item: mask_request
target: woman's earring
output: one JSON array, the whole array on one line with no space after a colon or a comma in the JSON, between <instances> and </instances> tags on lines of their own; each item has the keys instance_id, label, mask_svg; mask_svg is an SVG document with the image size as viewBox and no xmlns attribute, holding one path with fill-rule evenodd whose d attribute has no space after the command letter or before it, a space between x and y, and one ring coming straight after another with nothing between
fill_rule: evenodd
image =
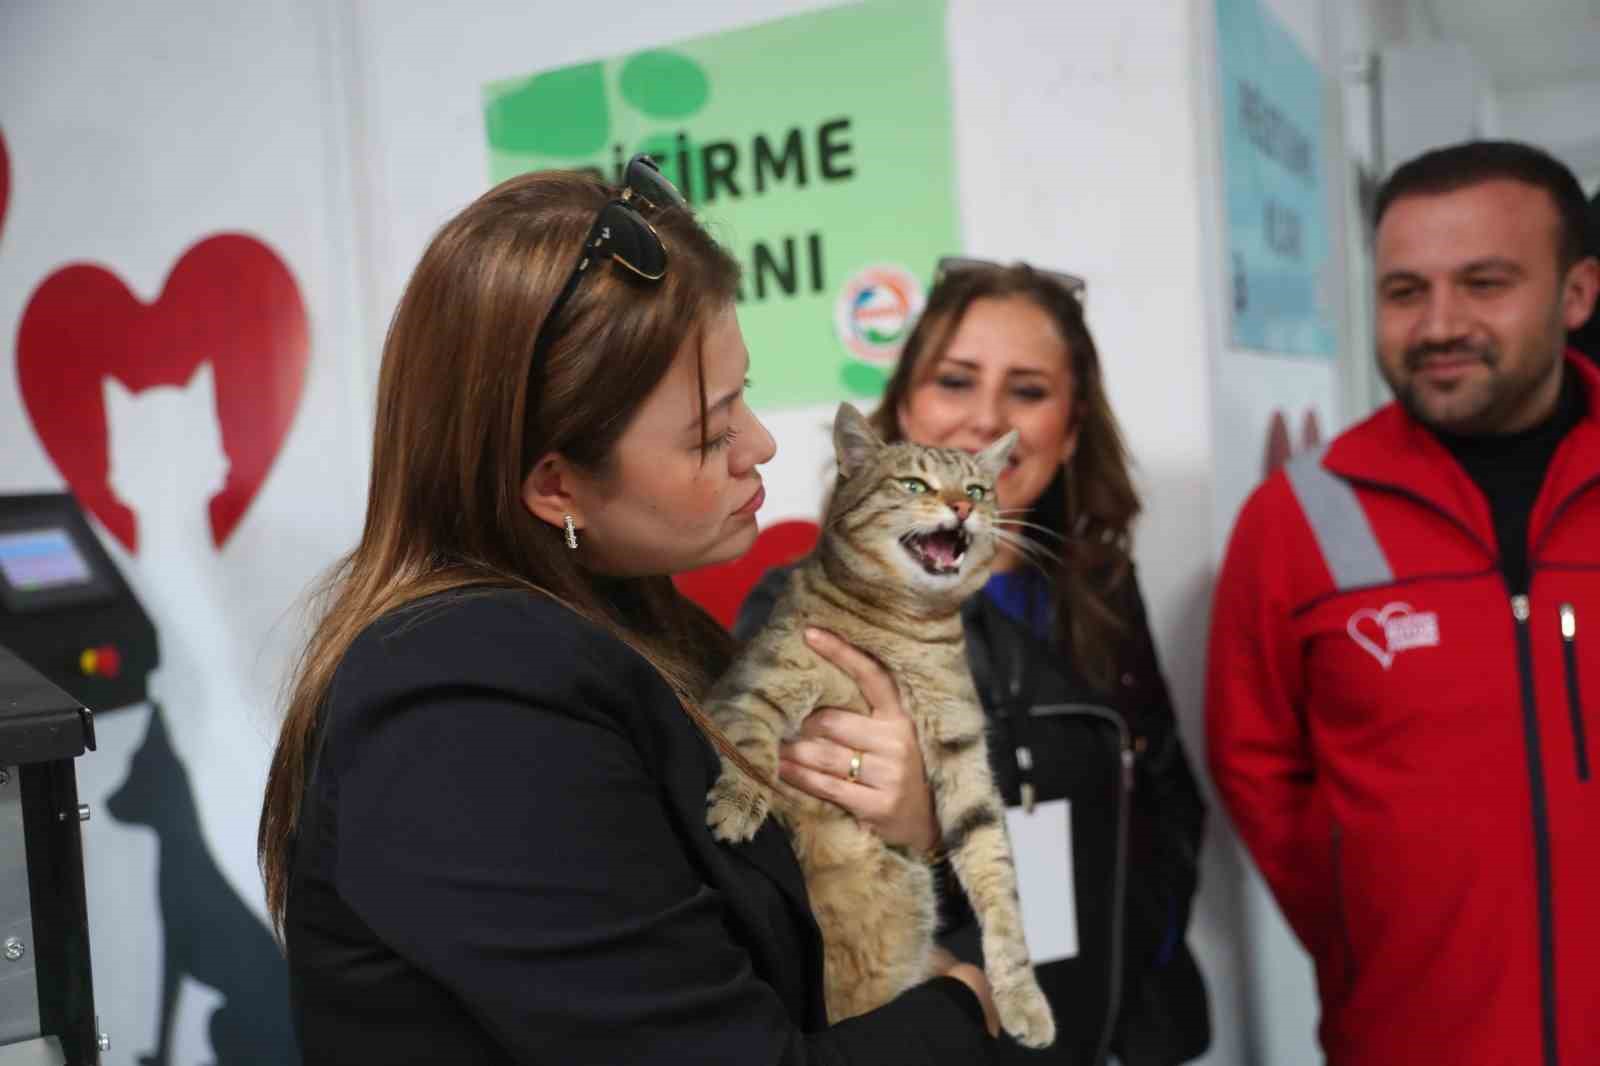
<instances>
[{"instance_id":1,"label":"woman's earring","mask_svg":"<svg viewBox=\"0 0 1600 1066\"><path fill-rule=\"evenodd\" d=\"M578 544L577 531L572 514L565 514L564 519L565 542L568 549L575 550L578 548Z\"/></svg>"}]
</instances>

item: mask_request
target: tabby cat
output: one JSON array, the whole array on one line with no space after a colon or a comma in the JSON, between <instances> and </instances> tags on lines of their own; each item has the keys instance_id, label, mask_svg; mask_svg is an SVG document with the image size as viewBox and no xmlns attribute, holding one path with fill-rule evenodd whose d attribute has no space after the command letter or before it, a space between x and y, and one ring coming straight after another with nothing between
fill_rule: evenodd
<instances>
[{"instance_id":1,"label":"tabby cat","mask_svg":"<svg viewBox=\"0 0 1600 1066\"><path fill-rule=\"evenodd\" d=\"M824 941L826 1007L834 1023L877 1007L929 977L937 916L935 880L927 861L888 846L841 808L776 783L780 740L794 736L804 718L820 705L870 711L849 676L811 651L802 638L807 624L828 629L877 658L897 679L907 712L915 723L946 851L979 921L987 975L1003 1027L1024 1045L1043 1048L1054 1040L1054 1021L1030 965L1000 797L990 775L982 712L966 659L960 606L985 583L995 552L995 483L1016 440L1015 431L979 454L878 440L857 410L842 404L833 431L839 475L816 550L795 570L767 622L711 691L705 704L714 721L768 781L756 782L726 759L709 797L708 824L720 840L747 841L772 810L788 829Z\"/></svg>"}]
</instances>

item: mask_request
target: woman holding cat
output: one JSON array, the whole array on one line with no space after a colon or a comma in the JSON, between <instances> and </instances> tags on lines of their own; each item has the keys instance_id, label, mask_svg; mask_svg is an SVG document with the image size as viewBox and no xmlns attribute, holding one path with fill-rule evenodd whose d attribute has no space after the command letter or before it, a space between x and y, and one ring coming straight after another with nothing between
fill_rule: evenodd
<instances>
[{"instance_id":1,"label":"woman holding cat","mask_svg":"<svg viewBox=\"0 0 1600 1066\"><path fill-rule=\"evenodd\" d=\"M1109 1049L1126 1066L1168 1066L1201 1055L1210 1041L1204 983L1184 942L1205 810L1182 747L1132 567L1129 530L1139 508L1119 427L1105 395L1096 349L1083 317L1081 280L974 260L945 260L872 421L881 438L979 451L1015 428L1021 437L997 486L1001 513L1016 520L984 592L968 601L963 616L969 659L988 720L994 776L1012 810L1014 847L1036 808L1067 798L1071 865L1077 951L1063 957L1030 943L1058 1028L1056 1044L1040 1052L1007 1045L998 1061L1067 1064L1104 1062ZM788 783L856 811L871 790L845 788L840 781L880 772L874 723L847 715L814 716L786 751L779 772ZM972 920L953 878L945 878L944 944L959 956L978 960ZM742 609L735 634L745 637L764 621L787 572L781 568L764 578ZM1131 794L1123 770L1124 758L1132 763Z\"/></svg>"},{"instance_id":2,"label":"woman holding cat","mask_svg":"<svg viewBox=\"0 0 1600 1066\"><path fill-rule=\"evenodd\" d=\"M959 962L880 1009L829 1029L824 1018L820 943L791 847L771 820L745 845L723 846L706 829L706 795L719 774L718 755L742 758L702 713L698 699L732 654L729 636L674 589L670 574L735 557L753 544L771 438L743 401L748 359L733 308L738 269L646 159L637 159L620 190L579 174L524 175L491 190L443 227L425 251L390 324L380 376L368 511L361 542L335 573L296 677L267 785L258 843L270 911L287 944L297 1030L307 1063L955 1064L986 1061L996 1021L981 970ZM813 646L847 672L886 721L900 718L894 681L854 649L823 638ZM917 818L889 818L884 838L911 848L928 843L902 834ZM920 780L906 809L928 801Z\"/></svg>"}]
</instances>

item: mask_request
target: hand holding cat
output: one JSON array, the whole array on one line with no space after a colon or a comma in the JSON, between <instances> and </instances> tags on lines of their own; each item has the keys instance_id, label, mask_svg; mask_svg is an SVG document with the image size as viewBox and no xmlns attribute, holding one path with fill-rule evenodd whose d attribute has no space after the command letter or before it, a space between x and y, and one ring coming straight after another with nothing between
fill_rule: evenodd
<instances>
[{"instance_id":1,"label":"hand holding cat","mask_svg":"<svg viewBox=\"0 0 1600 1066\"><path fill-rule=\"evenodd\" d=\"M877 661L831 633L816 629L806 630L807 646L845 672L857 685L872 713L868 716L837 708L819 708L805 719L798 739L782 744L779 775L785 783L815 797L836 803L872 829L885 843L927 853L939 842L940 833L915 726L904 710L893 678ZM857 778L850 780L851 758L860 753Z\"/></svg>"}]
</instances>

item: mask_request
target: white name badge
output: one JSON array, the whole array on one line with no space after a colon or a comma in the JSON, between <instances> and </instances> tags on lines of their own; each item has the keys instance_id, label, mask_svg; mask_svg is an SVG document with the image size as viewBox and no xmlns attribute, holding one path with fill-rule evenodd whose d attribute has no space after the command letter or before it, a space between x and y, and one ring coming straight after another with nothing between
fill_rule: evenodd
<instances>
[{"instance_id":1,"label":"white name badge","mask_svg":"<svg viewBox=\"0 0 1600 1066\"><path fill-rule=\"evenodd\" d=\"M1034 964L1075 957L1079 951L1076 917L1075 889L1069 800L1063 799L1037 804L1030 814L1020 807L1007 809L1007 826L1017 874L1025 938Z\"/></svg>"}]
</instances>

